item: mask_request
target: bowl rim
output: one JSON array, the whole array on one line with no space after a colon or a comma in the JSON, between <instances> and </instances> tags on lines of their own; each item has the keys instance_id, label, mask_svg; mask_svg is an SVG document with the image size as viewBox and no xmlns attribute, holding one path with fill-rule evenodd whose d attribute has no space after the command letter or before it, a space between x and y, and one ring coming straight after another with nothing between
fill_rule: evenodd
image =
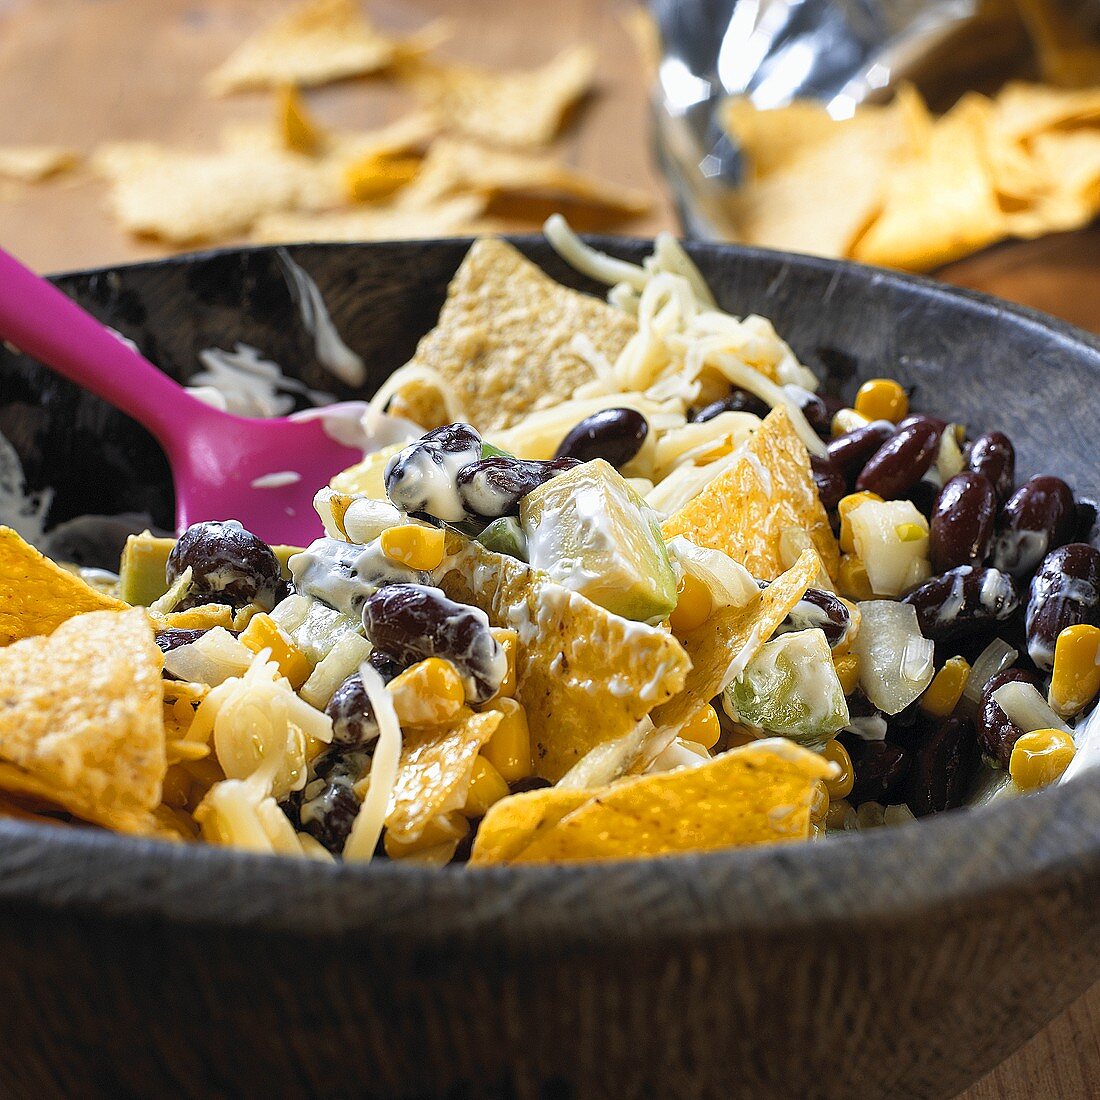
<instances>
[{"instance_id":1,"label":"bowl rim","mask_svg":"<svg viewBox=\"0 0 1100 1100\"><path fill-rule=\"evenodd\" d=\"M829 923L852 928L910 923L1013 895L1023 900L1045 892L1100 890L1100 780L1087 773L1064 784L1022 799L932 817L918 823L833 838L826 844L782 844L663 858L588 864L429 867L395 863L347 864L300 860L203 845L174 844L81 828L65 829L13 819L0 819L0 905L22 911L93 915L121 920L331 936L367 931L385 940L451 952L460 944L483 944L487 930L502 948L538 954L558 954L562 949L682 941L686 927L694 939L740 931L788 935ZM684 242L689 252L753 262L778 262L834 276L847 271L883 290L965 304L979 312L1037 329L1100 367L1100 339L1040 312L967 289L855 263L712 242ZM393 242L326 242L222 248L51 275L55 282L275 249L369 250L380 247L464 249L474 237ZM637 250L641 239L585 235L586 241L613 254ZM545 243L541 235L506 236L521 248Z\"/></svg>"}]
</instances>

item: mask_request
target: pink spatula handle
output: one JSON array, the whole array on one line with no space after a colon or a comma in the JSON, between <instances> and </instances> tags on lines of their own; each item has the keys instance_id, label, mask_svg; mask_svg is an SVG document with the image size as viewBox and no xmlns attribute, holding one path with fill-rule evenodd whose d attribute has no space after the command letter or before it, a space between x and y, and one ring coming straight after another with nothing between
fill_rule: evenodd
<instances>
[{"instance_id":1,"label":"pink spatula handle","mask_svg":"<svg viewBox=\"0 0 1100 1100\"><path fill-rule=\"evenodd\" d=\"M56 288L32 272L0 248L0 337L75 383L91 391L140 422L170 451L170 440L184 438L189 426L210 411Z\"/></svg>"}]
</instances>

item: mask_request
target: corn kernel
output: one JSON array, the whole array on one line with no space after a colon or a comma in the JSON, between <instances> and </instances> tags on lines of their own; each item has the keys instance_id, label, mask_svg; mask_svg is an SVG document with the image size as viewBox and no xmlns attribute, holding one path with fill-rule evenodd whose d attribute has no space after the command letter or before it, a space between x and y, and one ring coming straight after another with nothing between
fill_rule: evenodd
<instances>
[{"instance_id":1,"label":"corn kernel","mask_svg":"<svg viewBox=\"0 0 1100 1100\"><path fill-rule=\"evenodd\" d=\"M910 522L900 524L895 527L895 533L899 541L903 543L918 542L928 538L928 529L917 523Z\"/></svg>"},{"instance_id":2,"label":"corn kernel","mask_svg":"<svg viewBox=\"0 0 1100 1100\"><path fill-rule=\"evenodd\" d=\"M413 179L419 171L421 162L418 158L388 156L372 154L348 166L344 173L345 190L349 199L355 202L369 202L388 197Z\"/></svg>"},{"instance_id":3,"label":"corn kernel","mask_svg":"<svg viewBox=\"0 0 1100 1100\"><path fill-rule=\"evenodd\" d=\"M1016 742L1012 750L1009 765L1010 776L1017 786L1024 790L1034 790L1051 784L1063 774L1073 759L1076 752L1072 736L1064 731L1048 728L1023 734Z\"/></svg>"},{"instance_id":4,"label":"corn kernel","mask_svg":"<svg viewBox=\"0 0 1100 1100\"><path fill-rule=\"evenodd\" d=\"M279 88L278 113L278 120L284 145L292 151L310 155L318 152L322 143L322 136L314 121L310 118L295 86L290 83Z\"/></svg>"},{"instance_id":5,"label":"corn kernel","mask_svg":"<svg viewBox=\"0 0 1100 1100\"><path fill-rule=\"evenodd\" d=\"M875 493L866 491L862 491L846 495L840 500L837 507L838 514L840 518L840 530L839 541L841 550L846 553L854 553L855 549L853 532L848 521L848 515L856 508L869 501L882 502L882 497Z\"/></svg>"},{"instance_id":6,"label":"corn kernel","mask_svg":"<svg viewBox=\"0 0 1100 1100\"><path fill-rule=\"evenodd\" d=\"M679 735L683 740L695 742L707 749L712 749L719 739L721 728L717 714L711 704L706 704L695 713L680 729Z\"/></svg>"},{"instance_id":7,"label":"corn kernel","mask_svg":"<svg viewBox=\"0 0 1100 1100\"><path fill-rule=\"evenodd\" d=\"M838 576L839 586L842 593L852 600L861 601L874 599L874 595L864 563L855 554L846 554L841 557Z\"/></svg>"},{"instance_id":8,"label":"corn kernel","mask_svg":"<svg viewBox=\"0 0 1100 1100\"><path fill-rule=\"evenodd\" d=\"M416 570L427 571L437 568L441 564L444 555L445 531L441 528L409 524L390 528L383 532L380 539L382 551L390 560Z\"/></svg>"},{"instance_id":9,"label":"corn kernel","mask_svg":"<svg viewBox=\"0 0 1100 1100\"><path fill-rule=\"evenodd\" d=\"M678 587L678 601L668 620L674 632L678 634L688 633L705 623L713 611L713 598L709 589L705 584L693 575L684 573Z\"/></svg>"},{"instance_id":10,"label":"corn kernel","mask_svg":"<svg viewBox=\"0 0 1100 1100\"><path fill-rule=\"evenodd\" d=\"M828 742L822 751L823 758L840 766L841 772L840 777L827 779L823 781L831 799L844 799L850 794L854 784L854 770L850 756L842 744L835 739Z\"/></svg>"},{"instance_id":11,"label":"corn kernel","mask_svg":"<svg viewBox=\"0 0 1100 1100\"><path fill-rule=\"evenodd\" d=\"M383 839L384 850L390 859L415 859L436 863L446 863L453 855L457 844L469 833L469 823L461 813L453 812L438 816L429 821L417 838L409 841L398 841L387 829Z\"/></svg>"},{"instance_id":12,"label":"corn kernel","mask_svg":"<svg viewBox=\"0 0 1100 1100\"><path fill-rule=\"evenodd\" d=\"M865 426L871 422L869 418L852 408L844 408L837 411L834 415L831 422L831 436L835 438L861 427Z\"/></svg>"},{"instance_id":13,"label":"corn kernel","mask_svg":"<svg viewBox=\"0 0 1100 1100\"><path fill-rule=\"evenodd\" d=\"M509 794L508 785L500 773L483 755L479 755L476 759L473 773L468 790L465 805L462 812L468 818L482 817L493 804Z\"/></svg>"},{"instance_id":14,"label":"corn kernel","mask_svg":"<svg viewBox=\"0 0 1100 1100\"><path fill-rule=\"evenodd\" d=\"M514 698L516 689L516 661L519 639L518 632L510 628L491 628L491 634L502 648L506 657L507 669L505 676L494 698Z\"/></svg>"},{"instance_id":15,"label":"corn kernel","mask_svg":"<svg viewBox=\"0 0 1100 1100\"><path fill-rule=\"evenodd\" d=\"M258 613L252 617L246 628L239 636L240 642L256 654L265 649L270 650L272 660L294 689L299 689L313 671L313 666L309 659L267 613Z\"/></svg>"},{"instance_id":16,"label":"corn kernel","mask_svg":"<svg viewBox=\"0 0 1100 1100\"><path fill-rule=\"evenodd\" d=\"M897 424L908 415L909 407L908 395L903 387L894 380L878 378L869 380L862 385L857 393L853 406L855 410L870 420L887 420Z\"/></svg>"},{"instance_id":17,"label":"corn kernel","mask_svg":"<svg viewBox=\"0 0 1100 1100\"><path fill-rule=\"evenodd\" d=\"M842 831L847 828L852 828L856 815L854 808L846 799L832 800L825 820L826 832Z\"/></svg>"},{"instance_id":18,"label":"corn kernel","mask_svg":"<svg viewBox=\"0 0 1100 1100\"><path fill-rule=\"evenodd\" d=\"M492 701L486 709L501 711L504 717L482 749L482 754L496 769L503 778L509 783L532 775L534 771L530 733L525 709L515 699L497 698Z\"/></svg>"},{"instance_id":19,"label":"corn kernel","mask_svg":"<svg viewBox=\"0 0 1100 1100\"><path fill-rule=\"evenodd\" d=\"M1100 629L1091 625L1081 624L1065 628L1057 636L1048 703L1060 717L1066 718L1074 716L1086 707L1100 691Z\"/></svg>"},{"instance_id":20,"label":"corn kernel","mask_svg":"<svg viewBox=\"0 0 1100 1100\"><path fill-rule=\"evenodd\" d=\"M930 716L945 718L952 714L960 699L970 674L971 667L964 657L956 656L949 659L936 674L920 698L918 708Z\"/></svg>"},{"instance_id":21,"label":"corn kernel","mask_svg":"<svg viewBox=\"0 0 1100 1100\"><path fill-rule=\"evenodd\" d=\"M399 722L403 726L421 727L442 725L453 719L463 707L465 695L462 679L453 665L442 658L432 657L418 662L395 677L386 687L392 697Z\"/></svg>"},{"instance_id":22,"label":"corn kernel","mask_svg":"<svg viewBox=\"0 0 1100 1100\"><path fill-rule=\"evenodd\" d=\"M834 652L833 657L835 671L840 682L845 696L851 695L858 685L860 666L858 655L851 652L840 654Z\"/></svg>"}]
</instances>

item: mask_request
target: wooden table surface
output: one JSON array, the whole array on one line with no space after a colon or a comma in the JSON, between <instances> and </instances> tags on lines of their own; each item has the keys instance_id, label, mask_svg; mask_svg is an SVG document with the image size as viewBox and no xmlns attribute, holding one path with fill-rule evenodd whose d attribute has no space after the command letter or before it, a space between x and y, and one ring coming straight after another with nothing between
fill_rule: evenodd
<instances>
[{"instance_id":1,"label":"wooden table surface","mask_svg":"<svg viewBox=\"0 0 1100 1100\"><path fill-rule=\"evenodd\" d=\"M85 152L106 139L151 139L199 149L210 146L226 122L266 118L271 103L263 94L213 101L202 95L198 80L251 28L287 3L273 0L0 0L0 143L63 143ZM534 64L578 39L595 42L600 50L600 89L560 141L561 153L571 163L619 182L649 189L654 197L653 213L626 228L639 236L676 225L672 206L651 161L646 115L644 70L623 20L632 10L628 0L567 0L518 4L513 0L376 0L371 9L382 27L409 31L441 13L456 19L456 33L446 52L456 58L497 66ZM0 184L0 243L41 272L163 256L157 244L129 239L107 217L102 185L76 175L33 187ZM954 266L945 276L952 281L1033 305L1100 332L1100 230L992 250ZM1100 1095L1100 983L1023 1048L964 1094L965 1100L1093 1100ZM365 128L394 116L405 104L401 93L377 80L334 86L311 93L310 102L324 122Z\"/></svg>"}]
</instances>

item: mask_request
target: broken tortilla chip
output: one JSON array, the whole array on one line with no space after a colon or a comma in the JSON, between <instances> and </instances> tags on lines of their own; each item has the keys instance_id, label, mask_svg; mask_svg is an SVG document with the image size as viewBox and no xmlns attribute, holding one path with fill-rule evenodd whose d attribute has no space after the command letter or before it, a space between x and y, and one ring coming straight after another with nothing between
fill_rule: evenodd
<instances>
[{"instance_id":1,"label":"broken tortilla chip","mask_svg":"<svg viewBox=\"0 0 1100 1100\"><path fill-rule=\"evenodd\" d=\"M259 31L240 45L206 80L207 88L212 94L221 95L244 90L276 87L289 83L305 86L313 86L378 71L390 65L401 56L401 44L382 32L366 19L355 0L307 0L302 4Z\"/></svg>"},{"instance_id":2,"label":"broken tortilla chip","mask_svg":"<svg viewBox=\"0 0 1100 1100\"><path fill-rule=\"evenodd\" d=\"M497 863L511 861L540 834L557 824L563 817L582 806L593 796L594 792L587 790L565 789L556 786L509 796L500 800L491 806L478 828L470 859L470 863Z\"/></svg>"},{"instance_id":3,"label":"broken tortilla chip","mask_svg":"<svg viewBox=\"0 0 1100 1100\"><path fill-rule=\"evenodd\" d=\"M768 415L748 443L746 452L734 465L718 475L661 526L666 540L682 534L699 546L722 551L745 566L759 580L773 580L785 567L782 543L785 528L807 531L827 572L833 577L839 565L839 549L814 484L808 453L794 429L785 408L777 407Z\"/></svg>"},{"instance_id":4,"label":"broken tortilla chip","mask_svg":"<svg viewBox=\"0 0 1100 1100\"><path fill-rule=\"evenodd\" d=\"M119 612L93 612L70 619L48 636L23 639L0 651L0 759L9 762L0 781L0 789L26 791L44 796L87 820L103 822L112 814L139 818L159 804L166 766L162 679L163 657L155 642L151 623L145 610L135 608ZM17 786L13 771L27 776Z\"/></svg>"},{"instance_id":5,"label":"broken tortilla chip","mask_svg":"<svg viewBox=\"0 0 1100 1100\"><path fill-rule=\"evenodd\" d=\"M18 639L49 633L70 618L89 611L126 609L129 605L94 588L73 573L54 563L25 541L12 528L0 526L0 647Z\"/></svg>"},{"instance_id":6,"label":"broken tortilla chip","mask_svg":"<svg viewBox=\"0 0 1100 1100\"><path fill-rule=\"evenodd\" d=\"M563 862L589 860L640 858L809 839L819 798L818 782L834 775L838 767L817 754L779 737L744 745L697 766L622 780L592 797L551 826L537 831L529 843L509 858L511 862Z\"/></svg>"},{"instance_id":7,"label":"broken tortilla chip","mask_svg":"<svg viewBox=\"0 0 1100 1100\"><path fill-rule=\"evenodd\" d=\"M674 696L684 684L690 664L679 642L666 631L620 618L579 595L551 582L547 577L514 558L503 556L454 535L448 541L449 569L439 582L448 597L480 607L494 625L519 630L516 697L525 707L531 732L537 775L555 782L596 745L625 734L653 709Z\"/></svg>"},{"instance_id":8,"label":"broken tortilla chip","mask_svg":"<svg viewBox=\"0 0 1100 1100\"><path fill-rule=\"evenodd\" d=\"M593 367L575 351L574 336L586 335L598 353L613 363L637 328L634 318L594 297L573 291L552 280L508 243L492 238L474 242L451 282L437 325L421 339L410 364L432 371L451 394L468 420L485 432L508 427L532 411L556 405L570 398L579 386L594 379Z\"/></svg>"},{"instance_id":9,"label":"broken tortilla chip","mask_svg":"<svg viewBox=\"0 0 1100 1100\"><path fill-rule=\"evenodd\" d=\"M597 51L586 45L578 45L565 50L541 67L529 70L495 71L444 63L421 62L407 67L405 73L418 95L439 111L450 131L492 144L528 148L545 145L556 135L569 108L589 90L595 72Z\"/></svg>"},{"instance_id":10,"label":"broken tortilla chip","mask_svg":"<svg viewBox=\"0 0 1100 1100\"><path fill-rule=\"evenodd\" d=\"M651 715L654 725L662 729L677 729L737 677L764 645L813 583L820 567L816 552L806 550L791 568L762 591L759 597L740 607L731 607L714 614L702 625L680 639L692 663L682 691L667 703L656 708Z\"/></svg>"},{"instance_id":11,"label":"broken tortilla chip","mask_svg":"<svg viewBox=\"0 0 1100 1100\"><path fill-rule=\"evenodd\" d=\"M401 756L385 824L390 835L399 843L408 843L416 840L430 821L439 815L462 809L480 749L489 739L504 716L500 711L471 712L466 710L449 727L413 729L403 731Z\"/></svg>"},{"instance_id":12,"label":"broken tortilla chip","mask_svg":"<svg viewBox=\"0 0 1100 1100\"><path fill-rule=\"evenodd\" d=\"M318 154L325 146L325 136L321 127L310 114L301 98L295 85L287 84L280 87L277 104L277 124L285 147L290 151L310 155Z\"/></svg>"},{"instance_id":13,"label":"broken tortilla chip","mask_svg":"<svg viewBox=\"0 0 1100 1100\"><path fill-rule=\"evenodd\" d=\"M63 147L44 145L27 145L23 146L0 146L0 178L29 183L39 182L68 170L76 165L79 158L74 152Z\"/></svg>"}]
</instances>

